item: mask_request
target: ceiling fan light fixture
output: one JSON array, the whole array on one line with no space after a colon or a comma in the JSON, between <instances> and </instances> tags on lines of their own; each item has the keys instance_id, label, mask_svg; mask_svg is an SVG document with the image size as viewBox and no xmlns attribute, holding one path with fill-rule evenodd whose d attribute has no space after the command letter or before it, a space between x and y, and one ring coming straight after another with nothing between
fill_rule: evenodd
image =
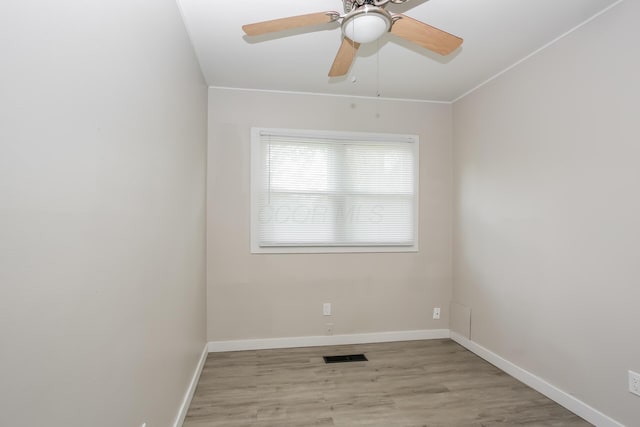
<instances>
[{"instance_id":1,"label":"ceiling fan light fixture","mask_svg":"<svg viewBox=\"0 0 640 427\"><path fill-rule=\"evenodd\" d=\"M373 42L379 38L390 29L392 22L391 14L381 7L366 5L353 11L344 17L341 28L344 36L357 43L363 44Z\"/></svg>"}]
</instances>

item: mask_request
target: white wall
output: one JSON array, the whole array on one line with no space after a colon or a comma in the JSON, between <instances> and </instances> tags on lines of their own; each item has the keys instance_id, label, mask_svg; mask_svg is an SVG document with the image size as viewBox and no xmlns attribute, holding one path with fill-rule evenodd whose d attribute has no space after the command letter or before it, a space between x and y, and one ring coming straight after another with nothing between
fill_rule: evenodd
<instances>
[{"instance_id":1,"label":"white wall","mask_svg":"<svg viewBox=\"0 0 640 427\"><path fill-rule=\"evenodd\" d=\"M640 398L627 392L627 369L640 370L640 343L638 339L640 288L640 132L638 128L640 89L640 57L638 53L640 2L627 1L475 92L454 104L455 178L454 301L472 308L471 339L523 368L539 376L626 425L637 425L640 418Z\"/></svg>"},{"instance_id":2,"label":"white wall","mask_svg":"<svg viewBox=\"0 0 640 427\"><path fill-rule=\"evenodd\" d=\"M122 426L171 426L205 344L205 215L206 89L174 0L42 1L4 2L0 19L0 311L0 426Z\"/></svg>"},{"instance_id":3,"label":"white wall","mask_svg":"<svg viewBox=\"0 0 640 427\"><path fill-rule=\"evenodd\" d=\"M448 328L448 308L451 284L451 105L295 94L273 93L209 88L208 260L208 337L209 341L325 335L325 322L334 322L334 334L344 334ZM420 252L387 254L250 254L250 126L419 134L420 138ZM436 306L444 308L441 321L431 320L431 309ZM322 316L322 302L333 303L333 317Z\"/></svg>"}]
</instances>

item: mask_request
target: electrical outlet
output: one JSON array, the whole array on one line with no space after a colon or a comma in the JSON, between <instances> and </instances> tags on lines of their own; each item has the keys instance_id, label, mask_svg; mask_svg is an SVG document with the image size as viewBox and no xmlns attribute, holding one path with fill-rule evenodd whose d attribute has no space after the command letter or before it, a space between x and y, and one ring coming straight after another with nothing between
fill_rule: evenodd
<instances>
[{"instance_id":1,"label":"electrical outlet","mask_svg":"<svg viewBox=\"0 0 640 427\"><path fill-rule=\"evenodd\" d=\"M640 396L640 374L636 373L636 372L629 370L628 373L629 388L629 392L630 392L639 396Z\"/></svg>"},{"instance_id":2,"label":"electrical outlet","mask_svg":"<svg viewBox=\"0 0 640 427\"><path fill-rule=\"evenodd\" d=\"M330 316L331 314L331 303L324 303L323 306L323 315L326 316Z\"/></svg>"},{"instance_id":3,"label":"electrical outlet","mask_svg":"<svg viewBox=\"0 0 640 427\"><path fill-rule=\"evenodd\" d=\"M333 323L327 323L325 327L325 334L328 335L333 335Z\"/></svg>"},{"instance_id":4,"label":"electrical outlet","mask_svg":"<svg viewBox=\"0 0 640 427\"><path fill-rule=\"evenodd\" d=\"M437 308L437 307L433 309L433 319L437 319L436 320L440 319L440 308Z\"/></svg>"}]
</instances>

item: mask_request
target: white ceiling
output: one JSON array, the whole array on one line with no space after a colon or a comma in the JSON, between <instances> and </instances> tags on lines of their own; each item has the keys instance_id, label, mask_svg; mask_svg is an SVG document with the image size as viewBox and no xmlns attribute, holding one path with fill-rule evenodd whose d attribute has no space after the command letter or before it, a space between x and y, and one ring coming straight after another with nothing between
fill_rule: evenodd
<instances>
[{"instance_id":1,"label":"white ceiling","mask_svg":"<svg viewBox=\"0 0 640 427\"><path fill-rule=\"evenodd\" d=\"M247 38L241 29L243 24L303 14L333 10L343 13L342 0L178 0L204 74L209 86L365 96L375 96L379 92L381 97L441 101L453 100L615 3L618 0L410 0L402 5L388 5L387 9L395 13L402 13L464 38L463 46L447 57L437 55L389 34L377 42L362 46L348 76L330 79L327 74L341 41L341 31L336 23L307 31L293 30L275 35Z\"/></svg>"}]
</instances>

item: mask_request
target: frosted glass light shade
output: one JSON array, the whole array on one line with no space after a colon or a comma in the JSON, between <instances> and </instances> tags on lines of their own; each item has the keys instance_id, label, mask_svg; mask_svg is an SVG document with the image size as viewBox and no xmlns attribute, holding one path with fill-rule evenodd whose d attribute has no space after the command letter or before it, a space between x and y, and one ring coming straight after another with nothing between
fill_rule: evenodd
<instances>
[{"instance_id":1,"label":"frosted glass light shade","mask_svg":"<svg viewBox=\"0 0 640 427\"><path fill-rule=\"evenodd\" d=\"M349 39L361 44L368 43L376 40L381 37L384 33L388 32L391 24L391 20L387 13L380 13L379 8L371 9L366 8L351 16L344 19L342 26L343 34Z\"/></svg>"}]
</instances>

